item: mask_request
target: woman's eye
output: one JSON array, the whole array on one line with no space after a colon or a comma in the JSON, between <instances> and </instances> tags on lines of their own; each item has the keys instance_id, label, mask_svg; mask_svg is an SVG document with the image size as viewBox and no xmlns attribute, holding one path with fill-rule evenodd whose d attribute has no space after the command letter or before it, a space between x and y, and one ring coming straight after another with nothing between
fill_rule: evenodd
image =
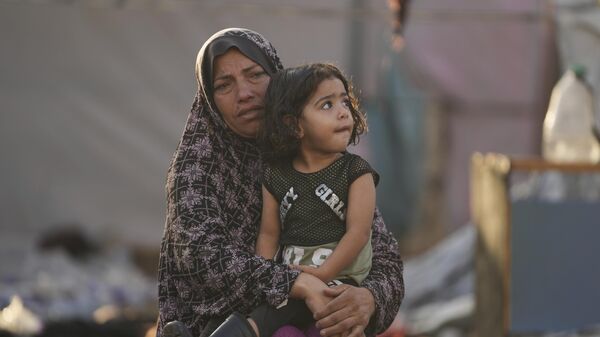
<instances>
[{"instance_id":1,"label":"woman's eye","mask_svg":"<svg viewBox=\"0 0 600 337\"><path fill-rule=\"evenodd\" d=\"M214 85L214 89L216 92L220 92L224 91L229 87L229 83L227 82L224 82Z\"/></svg>"},{"instance_id":2,"label":"woman's eye","mask_svg":"<svg viewBox=\"0 0 600 337\"><path fill-rule=\"evenodd\" d=\"M266 72L262 71L258 71L260 72L256 72L252 74L252 78L259 78L266 74Z\"/></svg>"}]
</instances>

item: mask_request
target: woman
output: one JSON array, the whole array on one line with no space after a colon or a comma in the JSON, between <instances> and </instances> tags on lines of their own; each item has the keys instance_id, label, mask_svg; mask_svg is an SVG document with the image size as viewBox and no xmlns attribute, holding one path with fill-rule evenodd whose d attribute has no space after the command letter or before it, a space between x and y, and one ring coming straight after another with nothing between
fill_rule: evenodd
<instances>
[{"instance_id":1,"label":"woman","mask_svg":"<svg viewBox=\"0 0 600 337\"><path fill-rule=\"evenodd\" d=\"M384 330L393 320L404 294L401 263L396 241L386 229L377 210L373 222L373 268L361 288L342 285L325 291L334 299L327 304L327 297L310 292L315 277L253 254L260 221L262 165L255 139L264 107L263 99L271 75L283 67L272 45L258 33L244 29L233 28L217 32L201 47L196 64L196 72L199 88L181 140L170 165L167 181L167 219L161 247L159 270L159 337L166 323L176 320L184 322L194 336L199 336L203 329L212 330L235 311L245 314L263 302L277 307L290 297L305 300L311 309L316 311L317 326L323 335L328 336L343 332L358 336Z\"/></svg>"}]
</instances>

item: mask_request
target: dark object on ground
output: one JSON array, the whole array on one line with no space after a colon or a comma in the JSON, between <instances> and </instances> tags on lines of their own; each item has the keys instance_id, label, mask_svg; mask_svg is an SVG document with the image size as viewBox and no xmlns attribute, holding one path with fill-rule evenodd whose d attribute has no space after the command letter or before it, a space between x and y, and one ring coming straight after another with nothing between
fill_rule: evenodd
<instances>
[{"instance_id":1,"label":"dark object on ground","mask_svg":"<svg viewBox=\"0 0 600 337\"><path fill-rule=\"evenodd\" d=\"M86 237L81 229L76 226L69 225L51 230L42 235L38 243L38 248L43 251L57 249L64 249L71 257L79 259L84 259L98 251L98 247L90 240Z\"/></svg>"},{"instance_id":2,"label":"dark object on ground","mask_svg":"<svg viewBox=\"0 0 600 337\"><path fill-rule=\"evenodd\" d=\"M247 319L238 313L233 312L209 337L257 337L253 329Z\"/></svg>"},{"instance_id":3,"label":"dark object on ground","mask_svg":"<svg viewBox=\"0 0 600 337\"><path fill-rule=\"evenodd\" d=\"M89 321L74 320L72 321L64 321L47 324L41 334L35 335L35 337L144 337L146 332L153 322L145 321L113 321L103 324L99 324ZM0 337L17 337L10 333L0 330Z\"/></svg>"}]
</instances>

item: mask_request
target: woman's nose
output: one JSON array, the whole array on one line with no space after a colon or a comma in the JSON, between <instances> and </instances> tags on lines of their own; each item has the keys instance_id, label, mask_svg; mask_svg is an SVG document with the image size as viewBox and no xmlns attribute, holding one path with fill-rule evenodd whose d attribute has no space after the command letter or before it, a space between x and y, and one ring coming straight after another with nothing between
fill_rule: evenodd
<instances>
[{"instance_id":1,"label":"woman's nose","mask_svg":"<svg viewBox=\"0 0 600 337\"><path fill-rule=\"evenodd\" d=\"M246 100L250 98L254 97L254 89L252 84L247 81L240 81L238 89L239 90L238 95L240 100Z\"/></svg>"}]
</instances>

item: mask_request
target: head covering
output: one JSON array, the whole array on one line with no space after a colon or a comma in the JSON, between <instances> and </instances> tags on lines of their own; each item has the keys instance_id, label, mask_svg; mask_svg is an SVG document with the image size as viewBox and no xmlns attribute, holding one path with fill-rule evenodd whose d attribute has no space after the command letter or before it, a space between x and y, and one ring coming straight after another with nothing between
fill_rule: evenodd
<instances>
[{"instance_id":1,"label":"head covering","mask_svg":"<svg viewBox=\"0 0 600 337\"><path fill-rule=\"evenodd\" d=\"M202 60L208 57L208 52L200 52L198 78L199 88L182 137L171 163L167 178L167 218L160 251L158 296L159 308L158 337L165 323L174 320L181 320L191 329L194 336L198 336L211 318L226 316L233 311L247 313L261 303L277 306L286 299L299 272L281 264L254 256L254 246L258 232L261 209L261 182L262 166L256 142L239 136L228 128L218 112L211 108L206 98L208 86L202 71ZM396 241L386 229L379 212L376 212L373 235L373 279L367 278L363 284L373 293L377 305L375 319L378 331L383 331L394 319L403 295L402 266ZM278 70L282 67L275 50L267 40L257 33L246 29L233 28L219 32L209 39L203 48L210 50L211 42L232 37L232 46L244 53L239 38L252 42ZM264 67L259 58L254 58L247 49L245 55ZM210 51L213 61L216 52ZM206 62L207 67L212 68L211 62Z\"/></svg>"},{"instance_id":2,"label":"head covering","mask_svg":"<svg viewBox=\"0 0 600 337\"><path fill-rule=\"evenodd\" d=\"M214 60L219 56L225 53L232 48L236 48L244 55L258 64L271 76L283 67L273 46L263 37L259 34L250 30L239 28L227 28L216 33L207 40L199 51L196 61L196 77L198 84L198 94L205 98L207 106L214 115L215 121L219 121L225 127L225 123L214 102L213 95L213 70Z\"/></svg>"},{"instance_id":3,"label":"head covering","mask_svg":"<svg viewBox=\"0 0 600 337\"><path fill-rule=\"evenodd\" d=\"M256 141L239 136L228 127L212 102L212 76L214 59L234 47L261 66L271 75L283 68L274 48L266 39L256 32L239 28L230 28L216 33L203 45L197 57L196 70L198 90L182 136L169 168L166 187L167 199L167 218L161 246L159 269L159 333L166 322L177 319L182 320L198 335L211 317L236 310L242 312L248 311L263 300L255 289L274 289L266 300L279 304L287 295L297 273L282 265L267 264L266 260L255 260L254 247L258 231L262 202L260 181L263 169ZM220 262L215 265L214 259L217 254ZM259 277L261 271L269 277ZM240 284L228 284L231 279ZM206 255L206 250L214 252Z\"/></svg>"}]
</instances>

